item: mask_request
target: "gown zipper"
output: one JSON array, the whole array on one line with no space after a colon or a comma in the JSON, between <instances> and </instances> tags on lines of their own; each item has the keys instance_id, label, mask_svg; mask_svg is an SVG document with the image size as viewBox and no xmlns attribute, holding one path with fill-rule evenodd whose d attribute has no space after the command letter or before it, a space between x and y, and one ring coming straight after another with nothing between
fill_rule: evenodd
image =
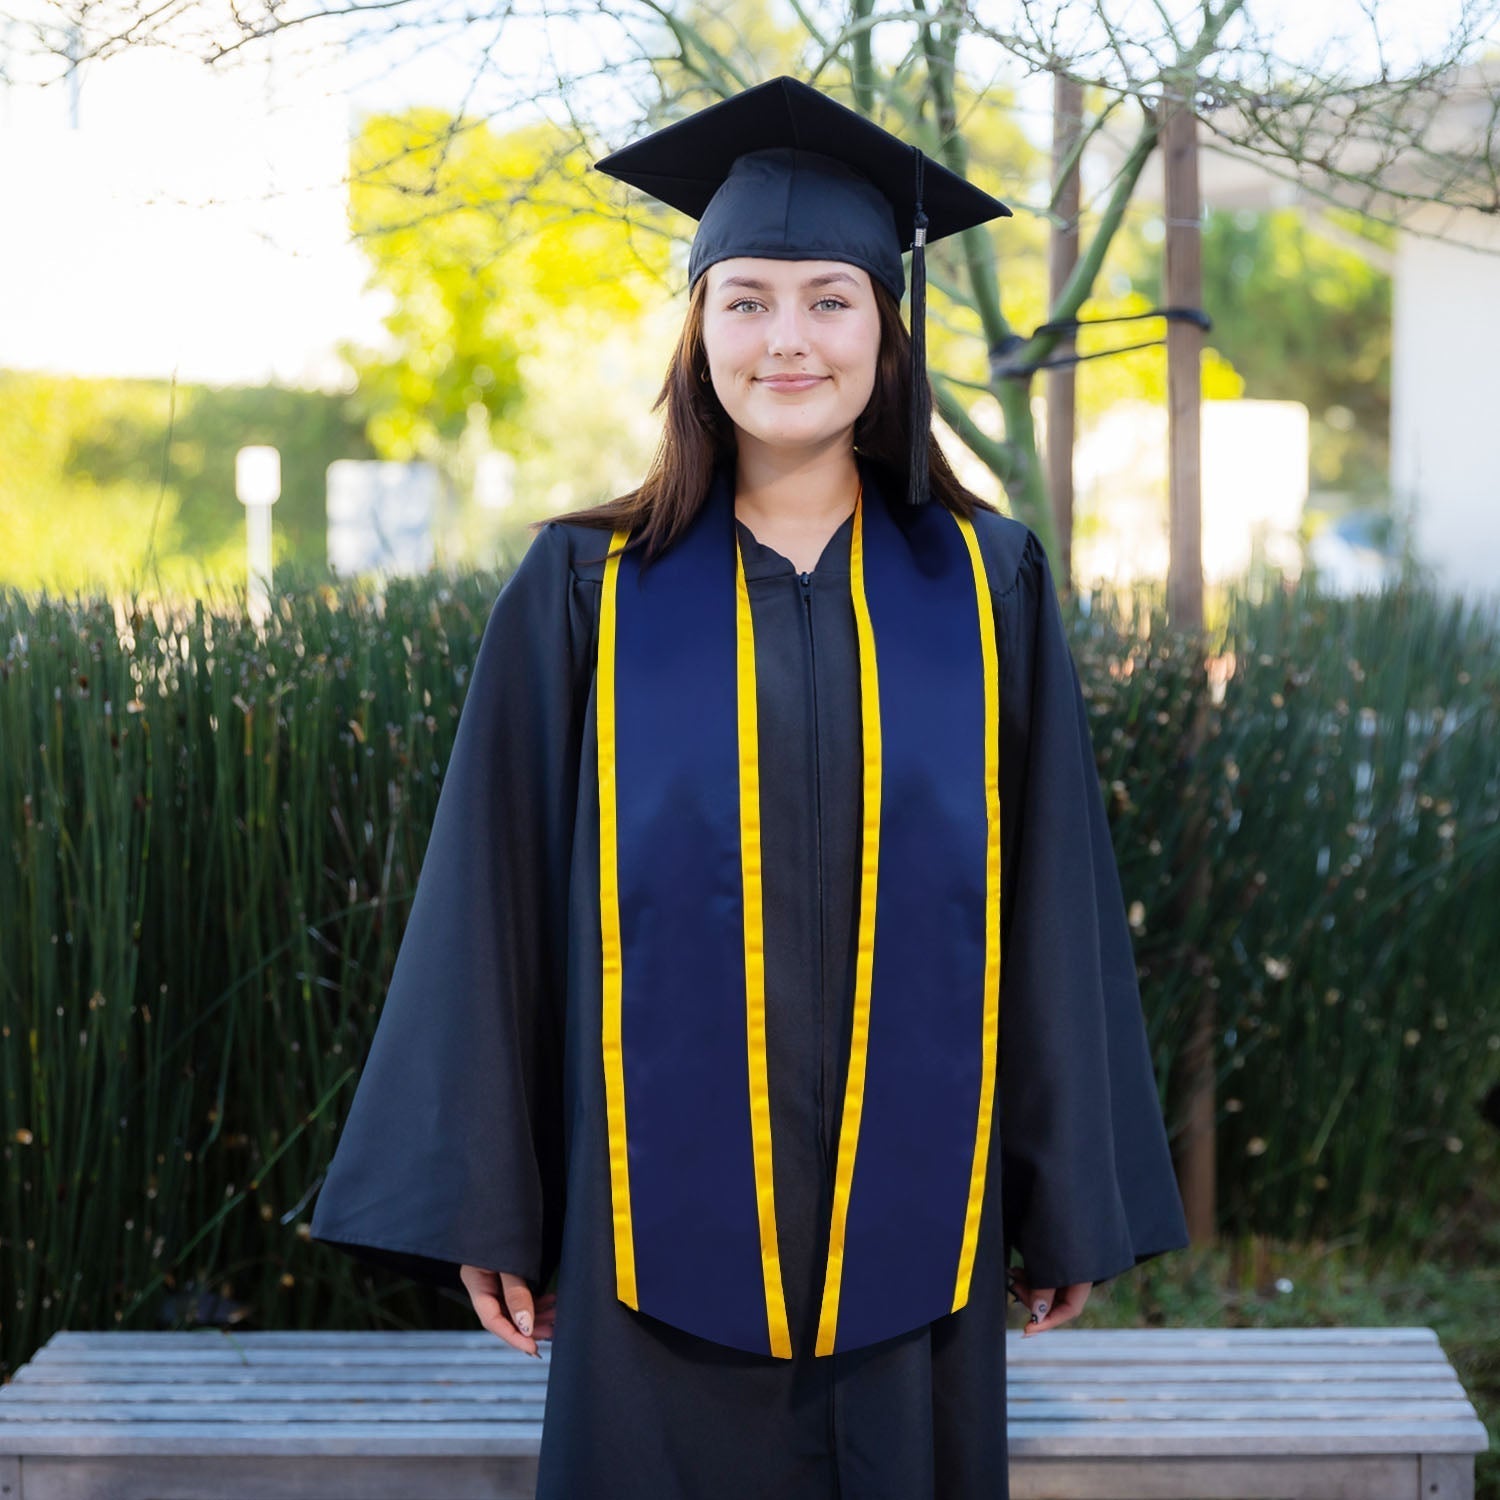
<instances>
[{"instance_id":1,"label":"gown zipper","mask_svg":"<svg viewBox=\"0 0 1500 1500\"><path fill-rule=\"evenodd\" d=\"M815 822L818 904L818 946L817 991L819 1003L820 1036L826 1037L826 997L824 992L825 932L823 873L820 743L820 727L817 708L816 657L811 598L812 574L804 570L799 576L808 632L809 649L812 667L813 705L813 724L815 755ZM832 1145L826 1130L826 1096L822 1089L823 1069L820 1064L820 1089L819 1135L826 1169L831 1175L833 1169Z\"/></svg>"},{"instance_id":2,"label":"gown zipper","mask_svg":"<svg viewBox=\"0 0 1500 1500\"><path fill-rule=\"evenodd\" d=\"M815 753L815 807L818 902L818 945L817 990L819 1005L820 1061L819 1076L819 1132L827 1178L831 1182L834 1170L832 1148L825 1126L826 1112L823 1083L826 1054L826 1000L824 980L824 909L821 790L820 734L817 706L816 657L811 598L812 581L810 572L802 572L799 576L807 626L813 693L813 729ZM829 1444L833 1485L830 1500L841 1500L843 1489L839 1467L837 1391L833 1376L834 1360L826 1360L828 1380Z\"/></svg>"}]
</instances>

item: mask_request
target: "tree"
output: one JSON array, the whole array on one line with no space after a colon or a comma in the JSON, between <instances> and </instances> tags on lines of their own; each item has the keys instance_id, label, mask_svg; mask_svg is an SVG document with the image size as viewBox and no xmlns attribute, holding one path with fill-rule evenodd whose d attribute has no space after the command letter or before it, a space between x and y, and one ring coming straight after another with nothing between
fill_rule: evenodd
<instances>
[{"instance_id":1,"label":"tree","mask_svg":"<svg viewBox=\"0 0 1500 1500\"><path fill-rule=\"evenodd\" d=\"M786 67L908 135L945 164L987 185L1002 74L1063 73L1083 84L1090 103L1078 146L1083 153L1106 131L1126 133L1116 171L1084 207L1077 269L1043 317L1034 317L1035 293L1000 277L1012 243L1026 231L1015 221L975 229L933 249L934 321L975 335L966 354L938 339L933 352L938 413L1003 486L1013 509L1055 551L1056 539L1030 412L1035 376L1088 312L1144 168L1160 144L1160 99L1172 84L1188 89L1216 146L1253 157L1355 211L1398 223L1407 209L1437 200L1500 212L1494 125L1449 139L1433 107L1494 32L1500 0L1457 0L1451 24L1431 45L1398 47L1379 0L1348 0L1347 25L1306 56L1257 25L1259 0L1209 0L1179 9L1119 0L1067 0L1042 8L1021 0L978 8L956 0L919 0L880 12L872 0L790 0L780 19L745 0L677 5L670 0L576 0L533 14L521 7L471 7L459 22L411 0L347 7L339 0L265 0L261 8L221 7L221 0L38 0L32 52L61 79L74 75L84 60L155 40L190 46L216 66L279 39L338 25L346 45L460 25L483 37L483 68L505 82L491 90L492 112L527 106L549 112L576 148L578 169L622 140ZM509 75L497 61L509 28L525 41L547 36L550 76ZM1034 171L995 184L1035 224L1052 217L1052 183ZM470 367L454 371L454 398L473 385L482 362L496 378L485 408L504 394L505 374L475 352ZM612 200L653 238L664 231L651 210L620 192ZM510 204L517 210L549 187L545 177L510 180ZM600 190L578 178L582 203L598 206Z\"/></svg>"},{"instance_id":2,"label":"tree","mask_svg":"<svg viewBox=\"0 0 1500 1500\"><path fill-rule=\"evenodd\" d=\"M389 459L428 458L462 481L464 440L479 423L488 442L523 447L527 386L522 370L562 339L581 316L597 341L602 326L641 318L649 278L663 273L669 243L663 235L647 238L630 269L622 266L626 246L615 218L598 213L582 177L588 165L575 139L542 124L500 136L485 122L421 109L366 118L351 149L352 225L372 264L372 282L392 295L384 323L391 342L385 350L345 350L359 378L359 398L375 449Z\"/></svg>"}]
</instances>

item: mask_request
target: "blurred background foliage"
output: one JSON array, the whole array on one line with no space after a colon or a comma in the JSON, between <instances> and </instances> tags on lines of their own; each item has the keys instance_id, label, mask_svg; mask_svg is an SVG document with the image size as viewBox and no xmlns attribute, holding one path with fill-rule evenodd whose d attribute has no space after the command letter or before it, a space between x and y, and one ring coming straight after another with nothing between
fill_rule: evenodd
<instances>
[{"instance_id":1,"label":"blurred background foliage","mask_svg":"<svg viewBox=\"0 0 1500 1500\"><path fill-rule=\"evenodd\" d=\"M568 136L548 125L500 134L485 121L417 107L363 118L351 146L351 226L388 306L378 346L345 345L350 390L328 393L271 387L224 389L0 371L0 581L21 587L152 584L193 590L241 575L243 516L233 494L233 451L245 443L272 443L283 451L284 496L275 509L277 563L316 569L324 564L326 466L338 458L429 459L444 472L461 504L471 508L475 454L497 449L512 459L512 494L503 529L514 539L523 520L617 494L638 482L660 430L652 409L680 323L689 221L596 174ZM1313 505L1385 504L1391 298L1381 233L1330 210L1322 227L1285 211L1208 214L1204 238L1205 303L1215 322L1204 357L1204 397L1267 396L1304 401L1311 411ZM1003 196L1041 190L1049 164L1021 129L1008 93L960 98L974 180ZM1129 211L1083 317L1102 318L1147 310L1160 300L1161 221L1153 208ZM974 311L942 290L960 279L951 243L931 249L930 362L960 380L983 381L986 358ZM1045 320L1046 221L1023 213L996 230L1007 316L1022 333ZM1122 399L1165 400L1166 352L1158 346L1080 365L1077 398L1081 434ZM1088 354L1161 334L1159 322L1085 327L1078 346ZM475 526L453 565L496 566L515 549L495 546L496 526ZM998 434L998 410L980 395L975 419Z\"/></svg>"},{"instance_id":2,"label":"blurred background foliage","mask_svg":"<svg viewBox=\"0 0 1500 1500\"><path fill-rule=\"evenodd\" d=\"M276 562L320 568L326 559L326 466L336 457L374 457L360 419L344 396L276 387L215 388L146 380L98 379L0 370L0 582L20 588L111 589L145 581L163 590L191 593L216 576L244 576L245 518L235 493L235 452L243 444L274 443L282 452L282 495L274 511Z\"/></svg>"}]
</instances>

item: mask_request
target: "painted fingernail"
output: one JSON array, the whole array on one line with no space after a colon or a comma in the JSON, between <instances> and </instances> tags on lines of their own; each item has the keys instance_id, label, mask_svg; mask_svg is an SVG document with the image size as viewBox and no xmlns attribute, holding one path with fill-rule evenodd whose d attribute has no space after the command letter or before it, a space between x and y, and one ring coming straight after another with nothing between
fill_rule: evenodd
<instances>
[{"instance_id":1,"label":"painted fingernail","mask_svg":"<svg viewBox=\"0 0 1500 1500\"><path fill-rule=\"evenodd\" d=\"M1038 1320L1045 1315L1049 1304L1044 1300L1037 1302L1035 1309L1035 1316Z\"/></svg>"},{"instance_id":2,"label":"painted fingernail","mask_svg":"<svg viewBox=\"0 0 1500 1500\"><path fill-rule=\"evenodd\" d=\"M516 1319L517 1325L520 1331L524 1334L529 1335L531 1331L531 1319L529 1313L522 1311L517 1314Z\"/></svg>"}]
</instances>

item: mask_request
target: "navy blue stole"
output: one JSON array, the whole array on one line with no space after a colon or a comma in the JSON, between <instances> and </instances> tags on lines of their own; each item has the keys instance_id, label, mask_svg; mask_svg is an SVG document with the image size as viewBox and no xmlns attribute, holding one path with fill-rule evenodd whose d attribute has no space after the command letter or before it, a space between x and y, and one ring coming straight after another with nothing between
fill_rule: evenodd
<instances>
[{"instance_id":1,"label":"navy blue stole","mask_svg":"<svg viewBox=\"0 0 1500 1500\"><path fill-rule=\"evenodd\" d=\"M792 1354L779 1257L766 1055L759 767L753 623L729 484L717 481L689 529L642 574L638 552L611 557L604 572L597 685L604 1067L618 1298L631 1307L720 1344L785 1358ZM998 1058L1000 935L999 675L992 603L973 524L936 503L914 508L899 526L882 499L856 502L850 560L860 659L863 801L854 1013L815 1355L844 1351L898 1335L967 1303L983 1202Z\"/></svg>"}]
</instances>

